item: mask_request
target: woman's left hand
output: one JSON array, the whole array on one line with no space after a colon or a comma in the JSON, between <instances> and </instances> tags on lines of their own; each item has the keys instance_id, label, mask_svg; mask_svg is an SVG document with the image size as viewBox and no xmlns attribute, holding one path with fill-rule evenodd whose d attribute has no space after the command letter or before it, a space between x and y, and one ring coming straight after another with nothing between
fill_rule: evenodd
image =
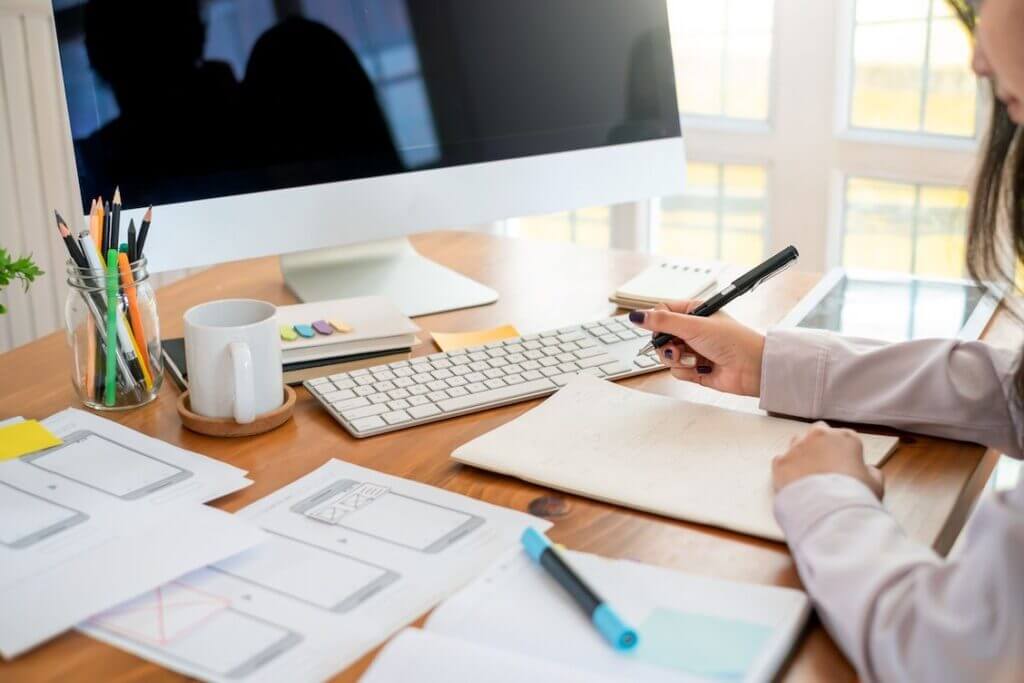
<instances>
[{"instance_id":1,"label":"woman's left hand","mask_svg":"<svg viewBox=\"0 0 1024 683\"><path fill-rule=\"evenodd\" d=\"M832 473L850 476L862 482L881 500L884 487L882 473L878 468L866 464L863 459L863 445L859 436L852 430L831 428L819 421L806 434L793 438L788 452L773 459L772 470L774 491L778 492L791 483L812 475Z\"/></svg>"}]
</instances>

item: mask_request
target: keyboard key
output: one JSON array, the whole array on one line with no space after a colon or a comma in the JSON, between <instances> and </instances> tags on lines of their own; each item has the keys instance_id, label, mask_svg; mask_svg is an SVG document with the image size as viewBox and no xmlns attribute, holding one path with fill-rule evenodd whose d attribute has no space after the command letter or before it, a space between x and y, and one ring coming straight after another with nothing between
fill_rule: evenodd
<instances>
[{"instance_id":1,"label":"keyboard key","mask_svg":"<svg viewBox=\"0 0 1024 683\"><path fill-rule=\"evenodd\" d=\"M445 369L452 367L451 361L446 358L438 360L431 363L432 367L436 370L440 370Z\"/></svg>"},{"instance_id":2,"label":"keyboard key","mask_svg":"<svg viewBox=\"0 0 1024 683\"><path fill-rule=\"evenodd\" d=\"M549 336L541 339L541 346L546 347L556 346L560 343L556 336Z\"/></svg>"},{"instance_id":3,"label":"keyboard key","mask_svg":"<svg viewBox=\"0 0 1024 683\"><path fill-rule=\"evenodd\" d=\"M344 418L351 422L363 418L380 415L390 411L386 405L371 405L363 407L346 410L341 413Z\"/></svg>"},{"instance_id":4,"label":"keyboard key","mask_svg":"<svg viewBox=\"0 0 1024 683\"><path fill-rule=\"evenodd\" d=\"M463 377L473 372L472 369L465 365L459 365L452 368L452 373L456 376Z\"/></svg>"},{"instance_id":5,"label":"keyboard key","mask_svg":"<svg viewBox=\"0 0 1024 683\"><path fill-rule=\"evenodd\" d=\"M484 371L490 367L487 362L483 361L478 361L471 364L470 367L474 372L480 372Z\"/></svg>"},{"instance_id":6,"label":"keyboard key","mask_svg":"<svg viewBox=\"0 0 1024 683\"><path fill-rule=\"evenodd\" d=\"M426 395L430 400L435 403L447 399L450 395L445 391L436 391Z\"/></svg>"},{"instance_id":7,"label":"keyboard key","mask_svg":"<svg viewBox=\"0 0 1024 683\"><path fill-rule=\"evenodd\" d=\"M414 370L410 367L401 367L394 370L395 375L400 378L407 378L411 377L415 374Z\"/></svg>"},{"instance_id":8,"label":"keyboard key","mask_svg":"<svg viewBox=\"0 0 1024 683\"><path fill-rule=\"evenodd\" d=\"M559 345L559 349L563 352L573 352L579 349L579 345L574 342L569 342L567 343L563 343Z\"/></svg>"},{"instance_id":9,"label":"keyboard key","mask_svg":"<svg viewBox=\"0 0 1024 683\"><path fill-rule=\"evenodd\" d=\"M426 396L412 396L406 401L412 406L419 406L431 403Z\"/></svg>"},{"instance_id":10,"label":"keyboard key","mask_svg":"<svg viewBox=\"0 0 1024 683\"><path fill-rule=\"evenodd\" d=\"M392 425L399 424L410 421L412 418L410 414L403 410L399 410L393 412L387 413L382 416L383 419L387 424Z\"/></svg>"},{"instance_id":11,"label":"keyboard key","mask_svg":"<svg viewBox=\"0 0 1024 683\"><path fill-rule=\"evenodd\" d=\"M335 391L323 394L324 401L325 400L332 403L339 401L356 397L356 394L350 390L344 390L342 391Z\"/></svg>"},{"instance_id":12,"label":"keyboard key","mask_svg":"<svg viewBox=\"0 0 1024 683\"><path fill-rule=\"evenodd\" d=\"M379 417L370 417L356 420L350 422L352 428L359 432L364 432L379 428L385 427L386 423Z\"/></svg>"},{"instance_id":13,"label":"keyboard key","mask_svg":"<svg viewBox=\"0 0 1024 683\"><path fill-rule=\"evenodd\" d=\"M548 347L543 350L543 353L548 357L556 357L562 352L555 346L551 346L553 347Z\"/></svg>"},{"instance_id":14,"label":"keyboard key","mask_svg":"<svg viewBox=\"0 0 1024 683\"><path fill-rule=\"evenodd\" d=\"M425 385L417 384L408 388L408 390L412 395L416 396L420 396L429 393L429 389Z\"/></svg>"},{"instance_id":15,"label":"keyboard key","mask_svg":"<svg viewBox=\"0 0 1024 683\"><path fill-rule=\"evenodd\" d=\"M547 377L553 377L558 375L563 372L556 367L546 367L541 370L541 374Z\"/></svg>"},{"instance_id":16,"label":"keyboard key","mask_svg":"<svg viewBox=\"0 0 1024 683\"><path fill-rule=\"evenodd\" d=\"M487 355L492 359L496 358L503 357L508 354L506 352L503 348L492 348L487 351Z\"/></svg>"},{"instance_id":17,"label":"keyboard key","mask_svg":"<svg viewBox=\"0 0 1024 683\"><path fill-rule=\"evenodd\" d=\"M348 380L351 378L348 372L342 372L344 373L339 373L329 376L329 380L336 382Z\"/></svg>"},{"instance_id":18,"label":"keyboard key","mask_svg":"<svg viewBox=\"0 0 1024 683\"><path fill-rule=\"evenodd\" d=\"M373 373L378 381L385 381L394 379L397 376L392 371L388 370L382 370L384 371L375 372Z\"/></svg>"},{"instance_id":19,"label":"keyboard key","mask_svg":"<svg viewBox=\"0 0 1024 683\"><path fill-rule=\"evenodd\" d=\"M387 394L380 393L367 397L372 404L380 404L388 402L390 400Z\"/></svg>"},{"instance_id":20,"label":"keyboard key","mask_svg":"<svg viewBox=\"0 0 1024 683\"><path fill-rule=\"evenodd\" d=\"M431 374L435 380L443 380L452 377L453 373L447 369L442 369L434 371Z\"/></svg>"},{"instance_id":21,"label":"keyboard key","mask_svg":"<svg viewBox=\"0 0 1024 683\"><path fill-rule=\"evenodd\" d=\"M375 394L376 392L374 388L369 386L359 386L354 390L357 395L362 396L367 396Z\"/></svg>"},{"instance_id":22,"label":"keyboard key","mask_svg":"<svg viewBox=\"0 0 1024 683\"><path fill-rule=\"evenodd\" d=\"M411 407L411 404L407 401L403 399L389 402L387 406L393 410L403 410L407 408Z\"/></svg>"},{"instance_id":23,"label":"keyboard key","mask_svg":"<svg viewBox=\"0 0 1024 683\"><path fill-rule=\"evenodd\" d=\"M577 376L576 373L564 373L566 374L559 375L552 378L552 380L556 385L560 387L564 386Z\"/></svg>"},{"instance_id":24,"label":"keyboard key","mask_svg":"<svg viewBox=\"0 0 1024 683\"><path fill-rule=\"evenodd\" d=\"M369 374L369 370L365 368L354 370L349 373L353 378L367 375Z\"/></svg>"},{"instance_id":25,"label":"keyboard key","mask_svg":"<svg viewBox=\"0 0 1024 683\"><path fill-rule=\"evenodd\" d=\"M469 392L465 388L461 387L454 387L448 390L448 394L453 397L458 397L467 395Z\"/></svg>"},{"instance_id":26,"label":"keyboard key","mask_svg":"<svg viewBox=\"0 0 1024 683\"><path fill-rule=\"evenodd\" d=\"M539 372L535 370L529 370L522 374L523 378L528 381L533 381L538 380L543 378L543 375Z\"/></svg>"},{"instance_id":27,"label":"keyboard key","mask_svg":"<svg viewBox=\"0 0 1024 683\"><path fill-rule=\"evenodd\" d=\"M458 377L453 377L446 380L447 385L450 387L460 387L466 385L468 382L464 378Z\"/></svg>"},{"instance_id":28,"label":"keyboard key","mask_svg":"<svg viewBox=\"0 0 1024 683\"><path fill-rule=\"evenodd\" d=\"M355 379L356 383L361 386L366 386L371 385L376 383L376 381L371 374L365 374L367 375L360 376Z\"/></svg>"},{"instance_id":29,"label":"keyboard key","mask_svg":"<svg viewBox=\"0 0 1024 683\"><path fill-rule=\"evenodd\" d=\"M524 370L538 370L541 366L537 361L533 360L528 360L520 364Z\"/></svg>"},{"instance_id":30,"label":"keyboard key","mask_svg":"<svg viewBox=\"0 0 1024 683\"><path fill-rule=\"evenodd\" d=\"M406 388L411 386L416 383L409 377L397 377L394 381L395 386L402 388Z\"/></svg>"},{"instance_id":31,"label":"keyboard key","mask_svg":"<svg viewBox=\"0 0 1024 683\"><path fill-rule=\"evenodd\" d=\"M540 365L545 368L554 366L558 364L558 360L553 357L547 357L540 360Z\"/></svg>"},{"instance_id":32,"label":"keyboard key","mask_svg":"<svg viewBox=\"0 0 1024 683\"><path fill-rule=\"evenodd\" d=\"M410 360L410 365L415 366L421 366L425 364L429 364L428 357L418 357ZM413 369L419 370L421 368L417 367Z\"/></svg>"},{"instance_id":33,"label":"keyboard key","mask_svg":"<svg viewBox=\"0 0 1024 683\"><path fill-rule=\"evenodd\" d=\"M640 356L634 359L634 364L641 368L649 368L658 365L658 361L655 360L646 355L644 356Z\"/></svg>"},{"instance_id":34,"label":"keyboard key","mask_svg":"<svg viewBox=\"0 0 1024 683\"><path fill-rule=\"evenodd\" d=\"M501 370L496 368L490 368L483 373L485 377L491 379L495 379L503 377L505 373Z\"/></svg>"},{"instance_id":35,"label":"keyboard key","mask_svg":"<svg viewBox=\"0 0 1024 683\"><path fill-rule=\"evenodd\" d=\"M604 376L604 371L599 367L594 367L590 368L587 368L579 371L577 374L584 375L589 375L600 378Z\"/></svg>"},{"instance_id":36,"label":"keyboard key","mask_svg":"<svg viewBox=\"0 0 1024 683\"><path fill-rule=\"evenodd\" d=\"M579 325L570 325L572 326L563 327L558 329L557 333L561 335L564 334L568 334L579 331Z\"/></svg>"},{"instance_id":37,"label":"keyboard key","mask_svg":"<svg viewBox=\"0 0 1024 683\"><path fill-rule=\"evenodd\" d=\"M568 363L559 364L558 369L566 373L574 372L580 368L575 362L570 362Z\"/></svg>"},{"instance_id":38,"label":"keyboard key","mask_svg":"<svg viewBox=\"0 0 1024 683\"><path fill-rule=\"evenodd\" d=\"M409 366L409 361L404 360L402 361L397 361L389 364L388 366L394 370L400 368Z\"/></svg>"},{"instance_id":39,"label":"keyboard key","mask_svg":"<svg viewBox=\"0 0 1024 683\"><path fill-rule=\"evenodd\" d=\"M482 383L469 383L465 388L471 393L478 393L482 391L486 391L487 387Z\"/></svg>"},{"instance_id":40,"label":"keyboard key","mask_svg":"<svg viewBox=\"0 0 1024 683\"><path fill-rule=\"evenodd\" d=\"M438 415L442 412L438 407L432 404L425 405L415 406L408 410L409 414L416 419L421 419Z\"/></svg>"},{"instance_id":41,"label":"keyboard key","mask_svg":"<svg viewBox=\"0 0 1024 683\"><path fill-rule=\"evenodd\" d=\"M418 384L425 384L430 382L434 380L431 374L427 373L420 373L413 376L412 379Z\"/></svg>"},{"instance_id":42,"label":"keyboard key","mask_svg":"<svg viewBox=\"0 0 1024 683\"><path fill-rule=\"evenodd\" d=\"M559 341L563 343L571 342L575 342L579 340L585 338L583 334L575 330L569 333L563 334L559 336Z\"/></svg>"},{"instance_id":43,"label":"keyboard key","mask_svg":"<svg viewBox=\"0 0 1024 683\"><path fill-rule=\"evenodd\" d=\"M557 330L548 330L550 331L541 332L539 335L543 343L544 339L557 336L558 332Z\"/></svg>"},{"instance_id":44,"label":"keyboard key","mask_svg":"<svg viewBox=\"0 0 1024 683\"><path fill-rule=\"evenodd\" d=\"M455 357L452 362L456 366L462 366L470 364L473 360L467 355L461 355Z\"/></svg>"},{"instance_id":45,"label":"keyboard key","mask_svg":"<svg viewBox=\"0 0 1024 683\"><path fill-rule=\"evenodd\" d=\"M582 349L596 347L598 346L598 342L592 338L588 338L575 343Z\"/></svg>"},{"instance_id":46,"label":"keyboard key","mask_svg":"<svg viewBox=\"0 0 1024 683\"><path fill-rule=\"evenodd\" d=\"M345 379L343 380L337 380L333 381L333 385L334 385L336 389L341 390L351 389L358 385L351 379Z\"/></svg>"},{"instance_id":47,"label":"keyboard key","mask_svg":"<svg viewBox=\"0 0 1024 683\"><path fill-rule=\"evenodd\" d=\"M629 368L617 361L607 365L600 366L607 375L612 376L628 372Z\"/></svg>"},{"instance_id":48,"label":"keyboard key","mask_svg":"<svg viewBox=\"0 0 1024 683\"><path fill-rule=\"evenodd\" d=\"M511 354L517 353L521 353L525 350L525 346L521 343L512 343L507 346L507 351Z\"/></svg>"},{"instance_id":49,"label":"keyboard key","mask_svg":"<svg viewBox=\"0 0 1024 683\"><path fill-rule=\"evenodd\" d=\"M506 384L503 379L493 378L495 379L490 379L485 382L486 386L491 389L497 389L506 386Z\"/></svg>"},{"instance_id":50,"label":"keyboard key","mask_svg":"<svg viewBox=\"0 0 1024 683\"><path fill-rule=\"evenodd\" d=\"M561 353L555 357L562 363L574 362L575 358L574 354L568 353Z\"/></svg>"},{"instance_id":51,"label":"keyboard key","mask_svg":"<svg viewBox=\"0 0 1024 683\"><path fill-rule=\"evenodd\" d=\"M527 359L522 353L512 353L507 356L506 360L510 363L520 363Z\"/></svg>"},{"instance_id":52,"label":"keyboard key","mask_svg":"<svg viewBox=\"0 0 1024 683\"><path fill-rule=\"evenodd\" d=\"M530 350L524 353L524 355L527 359L534 360L539 360L544 357L543 351L539 350Z\"/></svg>"},{"instance_id":53,"label":"keyboard key","mask_svg":"<svg viewBox=\"0 0 1024 683\"><path fill-rule=\"evenodd\" d=\"M504 401L521 396L554 389L556 385L549 380L543 379L518 385L503 387L462 397L452 398L439 404L440 408L446 412L451 412L481 406L491 403Z\"/></svg>"},{"instance_id":54,"label":"keyboard key","mask_svg":"<svg viewBox=\"0 0 1024 683\"><path fill-rule=\"evenodd\" d=\"M507 374L520 374L524 369L521 365L517 364L509 364L501 369Z\"/></svg>"},{"instance_id":55,"label":"keyboard key","mask_svg":"<svg viewBox=\"0 0 1024 683\"><path fill-rule=\"evenodd\" d=\"M318 386L329 381L328 377L322 377L320 378L313 379L309 381L310 386Z\"/></svg>"},{"instance_id":56,"label":"keyboard key","mask_svg":"<svg viewBox=\"0 0 1024 683\"><path fill-rule=\"evenodd\" d=\"M470 382L478 382L482 383L487 379L486 375L480 372L474 372L465 376L465 379Z\"/></svg>"},{"instance_id":57,"label":"keyboard key","mask_svg":"<svg viewBox=\"0 0 1024 683\"><path fill-rule=\"evenodd\" d=\"M580 368L596 367L610 363L615 362L615 359L603 353L602 355L584 359L578 361L577 364Z\"/></svg>"},{"instance_id":58,"label":"keyboard key","mask_svg":"<svg viewBox=\"0 0 1024 683\"><path fill-rule=\"evenodd\" d=\"M347 410L371 405L367 399L362 397L355 398L342 401L332 404L335 409L339 412L343 412Z\"/></svg>"},{"instance_id":59,"label":"keyboard key","mask_svg":"<svg viewBox=\"0 0 1024 683\"><path fill-rule=\"evenodd\" d=\"M447 383L442 380L438 380L428 383L428 388L432 391L441 391L447 388Z\"/></svg>"},{"instance_id":60,"label":"keyboard key","mask_svg":"<svg viewBox=\"0 0 1024 683\"><path fill-rule=\"evenodd\" d=\"M520 338L525 341L523 342L529 341L533 341L538 340L540 335L536 334L526 334L528 335L524 335Z\"/></svg>"},{"instance_id":61,"label":"keyboard key","mask_svg":"<svg viewBox=\"0 0 1024 683\"><path fill-rule=\"evenodd\" d=\"M621 340L626 341L630 341L636 338L632 331L623 330L617 333L617 335Z\"/></svg>"},{"instance_id":62,"label":"keyboard key","mask_svg":"<svg viewBox=\"0 0 1024 683\"><path fill-rule=\"evenodd\" d=\"M604 355L604 351L599 347L591 347L589 348L585 348L578 351L574 352L575 357L579 359L583 359L600 355Z\"/></svg>"},{"instance_id":63,"label":"keyboard key","mask_svg":"<svg viewBox=\"0 0 1024 683\"><path fill-rule=\"evenodd\" d=\"M408 398L411 394L407 390L399 388L392 391L388 392L388 395L391 399L396 400Z\"/></svg>"},{"instance_id":64,"label":"keyboard key","mask_svg":"<svg viewBox=\"0 0 1024 683\"><path fill-rule=\"evenodd\" d=\"M541 344L537 341L526 341L521 345L527 350L536 350L541 348Z\"/></svg>"},{"instance_id":65,"label":"keyboard key","mask_svg":"<svg viewBox=\"0 0 1024 683\"><path fill-rule=\"evenodd\" d=\"M486 361L489 357L486 353L481 351L477 351L469 354L469 358L473 361L478 362L482 361Z\"/></svg>"},{"instance_id":66,"label":"keyboard key","mask_svg":"<svg viewBox=\"0 0 1024 683\"><path fill-rule=\"evenodd\" d=\"M610 334L601 335L600 339L603 344L609 345L617 343L621 340L616 335L608 333Z\"/></svg>"},{"instance_id":67,"label":"keyboard key","mask_svg":"<svg viewBox=\"0 0 1024 683\"><path fill-rule=\"evenodd\" d=\"M503 378L506 384L511 385L520 384L525 381L521 375L517 374L509 375Z\"/></svg>"},{"instance_id":68,"label":"keyboard key","mask_svg":"<svg viewBox=\"0 0 1024 683\"><path fill-rule=\"evenodd\" d=\"M488 361L488 365L492 368L499 368L509 364L509 362L503 357L497 357L499 358L494 358Z\"/></svg>"},{"instance_id":69,"label":"keyboard key","mask_svg":"<svg viewBox=\"0 0 1024 683\"><path fill-rule=\"evenodd\" d=\"M387 392L395 389L396 385L389 381L384 381L376 384L374 387L378 392Z\"/></svg>"}]
</instances>

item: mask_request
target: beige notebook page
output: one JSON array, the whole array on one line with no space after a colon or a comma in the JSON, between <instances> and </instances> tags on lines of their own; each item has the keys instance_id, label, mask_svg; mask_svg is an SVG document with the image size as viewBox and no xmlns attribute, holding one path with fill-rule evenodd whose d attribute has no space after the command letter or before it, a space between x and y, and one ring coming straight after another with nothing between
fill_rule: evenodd
<instances>
[{"instance_id":1,"label":"beige notebook page","mask_svg":"<svg viewBox=\"0 0 1024 683\"><path fill-rule=\"evenodd\" d=\"M716 526L774 540L784 540L773 514L770 470L772 457L787 450L793 436L807 432L807 423L729 410L637 391L588 376L580 376L531 412L458 448L451 456L457 461L581 495L684 520ZM866 461L880 465L898 444L895 437L863 435Z\"/></svg>"}]
</instances>

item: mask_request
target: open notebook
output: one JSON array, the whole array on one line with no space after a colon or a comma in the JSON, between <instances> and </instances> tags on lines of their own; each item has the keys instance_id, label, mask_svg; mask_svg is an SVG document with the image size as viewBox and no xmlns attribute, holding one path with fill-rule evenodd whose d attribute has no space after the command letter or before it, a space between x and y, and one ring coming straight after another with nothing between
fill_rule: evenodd
<instances>
[{"instance_id":1,"label":"open notebook","mask_svg":"<svg viewBox=\"0 0 1024 683\"><path fill-rule=\"evenodd\" d=\"M475 683L482 680L491 683L606 683L613 681L673 682L678 681L770 681L776 675L802 629L810 610L806 594L792 589L738 583L695 576L625 560L613 560L583 553L567 553L574 567L639 632L639 645L626 655L610 648L562 589L521 551L503 560L437 608L428 619L424 630L406 629L381 651L361 683Z\"/></svg>"},{"instance_id":2,"label":"open notebook","mask_svg":"<svg viewBox=\"0 0 1024 683\"><path fill-rule=\"evenodd\" d=\"M784 540L773 514L770 470L772 457L786 451L793 436L806 432L808 424L759 414L742 413L638 391L588 376L580 376L538 407L508 423L458 448L452 455L455 460L569 492L688 521L708 524L774 540ZM863 434L866 462L880 465L896 447L897 438Z\"/></svg>"}]
</instances>

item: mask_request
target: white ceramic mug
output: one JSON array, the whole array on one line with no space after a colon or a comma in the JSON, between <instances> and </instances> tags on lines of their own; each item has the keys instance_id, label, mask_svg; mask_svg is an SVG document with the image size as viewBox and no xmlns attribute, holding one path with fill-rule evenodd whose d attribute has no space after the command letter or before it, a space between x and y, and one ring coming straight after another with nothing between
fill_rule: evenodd
<instances>
[{"instance_id":1,"label":"white ceramic mug","mask_svg":"<svg viewBox=\"0 0 1024 683\"><path fill-rule=\"evenodd\" d=\"M233 418L239 425L253 422L256 416L273 411L284 403L281 347L276 322L276 307L269 303L255 300L234 299L210 302L190 308L184 315L187 368L191 411L212 418Z\"/></svg>"}]
</instances>

